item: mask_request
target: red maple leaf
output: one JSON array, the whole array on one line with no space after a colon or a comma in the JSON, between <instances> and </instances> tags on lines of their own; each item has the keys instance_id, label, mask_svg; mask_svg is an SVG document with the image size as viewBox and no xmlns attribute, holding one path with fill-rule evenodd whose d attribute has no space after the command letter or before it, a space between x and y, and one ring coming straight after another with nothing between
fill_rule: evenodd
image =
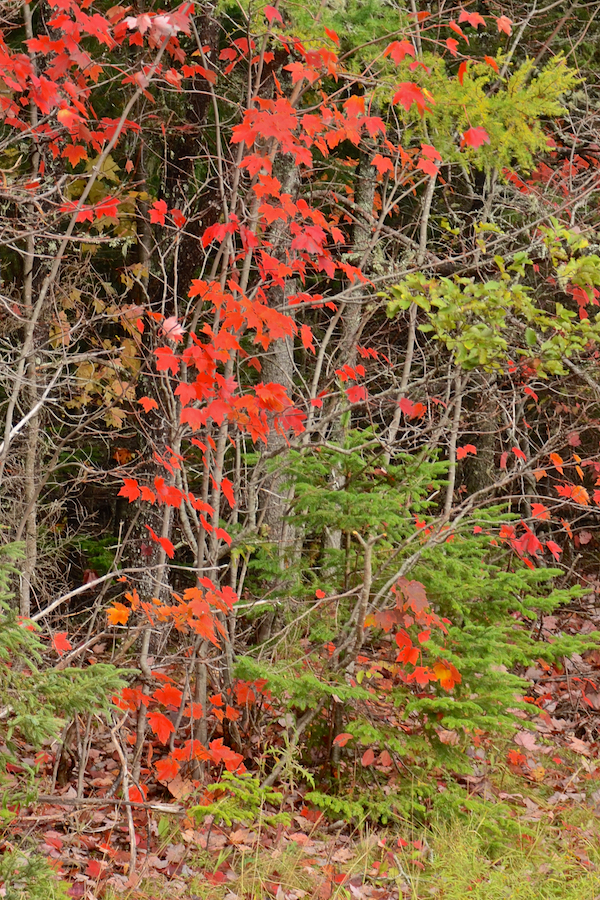
<instances>
[{"instance_id":1,"label":"red maple leaf","mask_svg":"<svg viewBox=\"0 0 600 900\"><path fill-rule=\"evenodd\" d=\"M168 210L167 203L163 200L156 200L153 204L149 211L150 222L153 224L165 225L165 218Z\"/></svg>"},{"instance_id":2,"label":"red maple leaf","mask_svg":"<svg viewBox=\"0 0 600 900\"><path fill-rule=\"evenodd\" d=\"M425 157L420 157L417 164L417 168L421 170L433 178L436 178L438 173L438 167L434 161Z\"/></svg>"},{"instance_id":3,"label":"red maple leaf","mask_svg":"<svg viewBox=\"0 0 600 900\"><path fill-rule=\"evenodd\" d=\"M59 632L52 636L52 646L61 657L66 652L72 649L72 645L67 638L67 632Z\"/></svg>"},{"instance_id":4,"label":"red maple leaf","mask_svg":"<svg viewBox=\"0 0 600 900\"><path fill-rule=\"evenodd\" d=\"M224 477L221 481L221 488L231 508L233 508L236 504L233 487L233 483L228 478Z\"/></svg>"},{"instance_id":5,"label":"red maple leaf","mask_svg":"<svg viewBox=\"0 0 600 900\"><path fill-rule=\"evenodd\" d=\"M461 447L457 447L456 452L456 456L459 461L464 458L469 454L477 455L477 449L473 444L468 444Z\"/></svg>"},{"instance_id":6,"label":"red maple leaf","mask_svg":"<svg viewBox=\"0 0 600 900\"><path fill-rule=\"evenodd\" d=\"M510 36L512 32L512 20L507 17L503 15L496 19L498 31L503 32Z\"/></svg>"},{"instance_id":7,"label":"red maple leaf","mask_svg":"<svg viewBox=\"0 0 600 900\"><path fill-rule=\"evenodd\" d=\"M420 651L418 647L414 647L410 637L403 629L394 636L399 649L396 661L414 665L419 657Z\"/></svg>"},{"instance_id":8,"label":"red maple leaf","mask_svg":"<svg viewBox=\"0 0 600 900\"><path fill-rule=\"evenodd\" d=\"M232 541L231 537L224 529L220 528L215 528L215 535L218 539L222 540L230 546Z\"/></svg>"},{"instance_id":9,"label":"red maple leaf","mask_svg":"<svg viewBox=\"0 0 600 900\"><path fill-rule=\"evenodd\" d=\"M544 504L540 503L532 503L531 508L533 517L542 520L550 520L550 511Z\"/></svg>"},{"instance_id":10,"label":"red maple leaf","mask_svg":"<svg viewBox=\"0 0 600 900\"><path fill-rule=\"evenodd\" d=\"M152 731L158 738L161 743L166 744L169 737L175 730L173 722L162 713L158 711L153 711L148 713L148 720Z\"/></svg>"},{"instance_id":11,"label":"red maple leaf","mask_svg":"<svg viewBox=\"0 0 600 900\"><path fill-rule=\"evenodd\" d=\"M285 387L279 384L273 383L265 384L261 383L255 386L255 391L258 398L260 406L265 409L276 412L281 412L287 407L291 406L291 402L286 394Z\"/></svg>"},{"instance_id":12,"label":"red maple leaf","mask_svg":"<svg viewBox=\"0 0 600 900\"><path fill-rule=\"evenodd\" d=\"M416 54L414 46L411 41L406 40L401 41L395 41L390 44L384 52L384 57L390 56L397 66L403 60L407 54L414 58Z\"/></svg>"},{"instance_id":13,"label":"red maple leaf","mask_svg":"<svg viewBox=\"0 0 600 900\"><path fill-rule=\"evenodd\" d=\"M216 765L224 761L227 771L237 771L244 772L245 768L242 755L223 745L223 739L219 738L209 742L210 754Z\"/></svg>"},{"instance_id":14,"label":"red maple leaf","mask_svg":"<svg viewBox=\"0 0 600 900\"><path fill-rule=\"evenodd\" d=\"M108 866L108 862L104 860L90 859L85 870L84 874L95 880L99 879Z\"/></svg>"},{"instance_id":15,"label":"red maple leaf","mask_svg":"<svg viewBox=\"0 0 600 900\"><path fill-rule=\"evenodd\" d=\"M470 146L476 149L486 143L490 143L490 138L484 127L472 127L463 133L461 142L461 146Z\"/></svg>"},{"instance_id":16,"label":"red maple leaf","mask_svg":"<svg viewBox=\"0 0 600 900\"><path fill-rule=\"evenodd\" d=\"M481 15L477 12L470 13L463 9L460 14L458 19L459 23L466 22L473 27L477 29L480 24L485 26L485 21Z\"/></svg>"},{"instance_id":17,"label":"red maple leaf","mask_svg":"<svg viewBox=\"0 0 600 900\"><path fill-rule=\"evenodd\" d=\"M546 541L546 547L551 553L556 561L557 563L560 558L560 554L562 553L562 549L556 542L552 541Z\"/></svg>"},{"instance_id":18,"label":"red maple leaf","mask_svg":"<svg viewBox=\"0 0 600 900\"><path fill-rule=\"evenodd\" d=\"M421 686L427 685L431 679L432 681L432 675L431 671L427 667L419 666L408 676L407 681L415 681Z\"/></svg>"},{"instance_id":19,"label":"red maple leaf","mask_svg":"<svg viewBox=\"0 0 600 900\"><path fill-rule=\"evenodd\" d=\"M124 484L118 493L118 496L126 497L130 503L136 500L140 495L140 489L137 480L129 478L124 478Z\"/></svg>"},{"instance_id":20,"label":"red maple leaf","mask_svg":"<svg viewBox=\"0 0 600 900\"><path fill-rule=\"evenodd\" d=\"M174 223L177 228L181 228L185 225L186 221L186 217L181 210L174 208L170 210L171 216Z\"/></svg>"},{"instance_id":21,"label":"red maple leaf","mask_svg":"<svg viewBox=\"0 0 600 900\"><path fill-rule=\"evenodd\" d=\"M182 410L180 418L181 424L188 424L195 432L205 425L207 420L206 409L201 409L194 407L187 407Z\"/></svg>"},{"instance_id":22,"label":"red maple leaf","mask_svg":"<svg viewBox=\"0 0 600 900\"><path fill-rule=\"evenodd\" d=\"M407 418L420 418L424 415L426 408L422 403L413 403L409 398L400 398L399 405L400 409Z\"/></svg>"},{"instance_id":23,"label":"red maple leaf","mask_svg":"<svg viewBox=\"0 0 600 900\"><path fill-rule=\"evenodd\" d=\"M427 96L419 86L410 82L406 82L400 84L392 100L394 104L400 103L408 112L413 103L415 103L421 116L425 110L430 111L427 102L434 103L433 99L427 91Z\"/></svg>"},{"instance_id":24,"label":"red maple leaf","mask_svg":"<svg viewBox=\"0 0 600 900\"><path fill-rule=\"evenodd\" d=\"M242 123L235 126L232 130L231 143L237 143L244 142L247 147L251 147L258 135L258 131L254 126L253 121L247 113Z\"/></svg>"},{"instance_id":25,"label":"red maple leaf","mask_svg":"<svg viewBox=\"0 0 600 900\"><path fill-rule=\"evenodd\" d=\"M138 400L138 402L143 408L146 413L153 409L157 409L158 405L157 401L153 398L145 396Z\"/></svg>"},{"instance_id":26,"label":"red maple leaf","mask_svg":"<svg viewBox=\"0 0 600 900\"><path fill-rule=\"evenodd\" d=\"M98 220L103 217L112 218L118 218L118 212L119 200L115 197L108 196L93 207L96 218Z\"/></svg>"},{"instance_id":27,"label":"red maple leaf","mask_svg":"<svg viewBox=\"0 0 600 900\"><path fill-rule=\"evenodd\" d=\"M422 155L433 160L442 161L442 157L438 150L433 146L425 143L421 143L421 149Z\"/></svg>"},{"instance_id":28,"label":"red maple leaf","mask_svg":"<svg viewBox=\"0 0 600 900\"><path fill-rule=\"evenodd\" d=\"M154 691L152 695L154 699L166 706L172 706L178 709L181 702L182 692L173 686L168 684Z\"/></svg>"},{"instance_id":29,"label":"red maple leaf","mask_svg":"<svg viewBox=\"0 0 600 900\"><path fill-rule=\"evenodd\" d=\"M173 375L176 375L179 370L180 360L179 358L175 356L172 349L168 347L159 347L153 351L157 358L156 366L158 371L172 371Z\"/></svg>"},{"instance_id":30,"label":"red maple leaf","mask_svg":"<svg viewBox=\"0 0 600 900\"><path fill-rule=\"evenodd\" d=\"M451 20L448 25L453 31L459 35L469 44L469 40L468 36L464 34L462 30L455 20Z\"/></svg>"},{"instance_id":31,"label":"red maple leaf","mask_svg":"<svg viewBox=\"0 0 600 900\"><path fill-rule=\"evenodd\" d=\"M284 25L283 19L281 14L273 5L268 5L263 8L263 13L270 26L276 19L280 24Z\"/></svg>"},{"instance_id":32,"label":"red maple leaf","mask_svg":"<svg viewBox=\"0 0 600 900\"><path fill-rule=\"evenodd\" d=\"M158 537L154 531L150 526L146 524L145 527L150 534L151 538L163 548L168 557L172 559L174 556L174 548L172 542L168 538L164 537Z\"/></svg>"},{"instance_id":33,"label":"red maple leaf","mask_svg":"<svg viewBox=\"0 0 600 900\"><path fill-rule=\"evenodd\" d=\"M297 61L284 66L283 68L291 73L293 85L305 79L311 84L312 84L320 78L319 74L314 67L305 65L304 63Z\"/></svg>"},{"instance_id":34,"label":"red maple leaf","mask_svg":"<svg viewBox=\"0 0 600 900\"><path fill-rule=\"evenodd\" d=\"M61 156L67 159L74 169L80 161L88 158L87 149L83 145L67 144L63 150Z\"/></svg>"},{"instance_id":35,"label":"red maple leaf","mask_svg":"<svg viewBox=\"0 0 600 900\"><path fill-rule=\"evenodd\" d=\"M381 176L388 171L392 173L394 172L394 167L390 158L384 157L380 154L376 154L370 164L375 167Z\"/></svg>"},{"instance_id":36,"label":"red maple leaf","mask_svg":"<svg viewBox=\"0 0 600 900\"><path fill-rule=\"evenodd\" d=\"M533 532L526 526L524 522L520 522L524 528L524 534L518 539L513 540L512 544L517 553L521 556L525 553L532 555L537 555L542 548L542 544Z\"/></svg>"},{"instance_id":37,"label":"red maple leaf","mask_svg":"<svg viewBox=\"0 0 600 900\"><path fill-rule=\"evenodd\" d=\"M368 393L367 389L363 386L359 385L355 385L346 389L346 394L350 403L358 403L368 399Z\"/></svg>"}]
</instances>

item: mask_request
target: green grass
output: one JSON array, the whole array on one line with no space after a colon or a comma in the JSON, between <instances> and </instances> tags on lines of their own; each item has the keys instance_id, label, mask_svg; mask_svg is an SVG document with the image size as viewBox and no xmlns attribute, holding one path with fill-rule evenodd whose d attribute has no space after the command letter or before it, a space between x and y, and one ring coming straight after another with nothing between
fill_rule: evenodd
<instances>
[{"instance_id":1,"label":"green grass","mask_svg":"<svg viewBox=\"0 0 600 900\"><path fill-rule=\"evenodd\" d=\"M594 822L590 830L565 823L563 827L537 826L533 835L526 828L521 838L504 847L501 852L490 853L488 842L480 822L441 827L431 837L426 861L422 869L405 857L403 869L408 876L411 900L428 900L433 897L448 900L547 900L597 900L600 896L600 873L598 861L599 822Z\"/></svg>"}]
</instances>

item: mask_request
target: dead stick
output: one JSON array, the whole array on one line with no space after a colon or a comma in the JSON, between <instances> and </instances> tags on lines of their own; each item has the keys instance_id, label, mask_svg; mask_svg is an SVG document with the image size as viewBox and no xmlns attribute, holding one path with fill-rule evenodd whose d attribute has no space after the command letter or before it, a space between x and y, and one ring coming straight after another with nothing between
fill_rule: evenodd
<instances>
[{"instance_id":1,"label":"dead stick","mask_svg":"<svg viewBox=\"0 0 600 900\"><path fill-rule=\"evenodd\" d=\"M38 803L49 803L57 805L67 805L80 806L91 805L95 806L122 805L134 808L146 809L176 815L183 815L186 811L184 807L176 805L146 802L131 801L124 798L88 798L66 797L58 795L40 795L36 798Z\"/></svg>"}]
</instances>

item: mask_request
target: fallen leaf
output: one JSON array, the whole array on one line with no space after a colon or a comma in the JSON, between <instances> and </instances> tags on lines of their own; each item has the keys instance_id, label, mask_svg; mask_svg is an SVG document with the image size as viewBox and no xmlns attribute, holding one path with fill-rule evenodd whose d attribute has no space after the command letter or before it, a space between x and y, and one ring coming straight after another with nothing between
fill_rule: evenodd
<instances>
[{"instance_id":1,"label":"fallen leaf","mask_svg":"<svg viewBox=\"0 0 600 900\"><path fill-rule=\"evenodd\" d=\"M540 748L536 741L536 736L532 733L528 731L519 731L514 737L514 742L530 751L539 750Z\"/></svg>"},{"instance_id":2,"label":"fallen leaf","mask_svg":"<svg viewBox=\"0 0 600 900\"><path fill-rule=\"evenodd\" d=\"M289 840L294 842L300 845L300 846L304 846L310 843L310 839L308 835L303 832L294 832L287 836Z\"/></svg>"},{"instance_id":3,"label":"fallen leaf","mask_svg":"<svg viewBox=\"0 0 600 900\"><path fill-rule=\"evenodd\" d=\"M572 736L567 748L577 753L588 757L591 753L591 749L590 745L586 742L582 740Z\"/></svg>"}]
</instances>

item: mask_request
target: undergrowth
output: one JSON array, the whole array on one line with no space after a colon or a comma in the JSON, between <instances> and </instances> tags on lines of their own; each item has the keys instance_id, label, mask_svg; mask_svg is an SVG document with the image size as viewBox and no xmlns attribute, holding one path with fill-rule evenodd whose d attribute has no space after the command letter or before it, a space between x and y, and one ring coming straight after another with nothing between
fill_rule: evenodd
<instances>
[{"instance_id":1,"label":"undergrowth","mask_svg":"<svg viewBox=\"0 0 600 900\"><path fill-rule=\"evenodd\" d=\"M242 900L263 900L268 897L307 898L327 896L329 900L344 900L356 896L372 896L361 891L362 885L381 892L379 896L398 897L402 900L514 900L596 900L600 891L600 855L598 849L598 820L586 810L574 811L549 823L518 820L518 830L490 842L489 815L480 809L478 815L435 823L430 828L417 831L406 823L403 828L376 832L364 825L349 835L332 834L316 826L311 834L294 833L273 841L259 826L252 834L253 848L231 846L211 851L200 851L188 861L195 874L189 879L186 895L199 900L224 900L233 896ZM163 893L154 881L127 895L126 900L162 900L170 895L167 885Z\"/></svg>"}]
</instances>

